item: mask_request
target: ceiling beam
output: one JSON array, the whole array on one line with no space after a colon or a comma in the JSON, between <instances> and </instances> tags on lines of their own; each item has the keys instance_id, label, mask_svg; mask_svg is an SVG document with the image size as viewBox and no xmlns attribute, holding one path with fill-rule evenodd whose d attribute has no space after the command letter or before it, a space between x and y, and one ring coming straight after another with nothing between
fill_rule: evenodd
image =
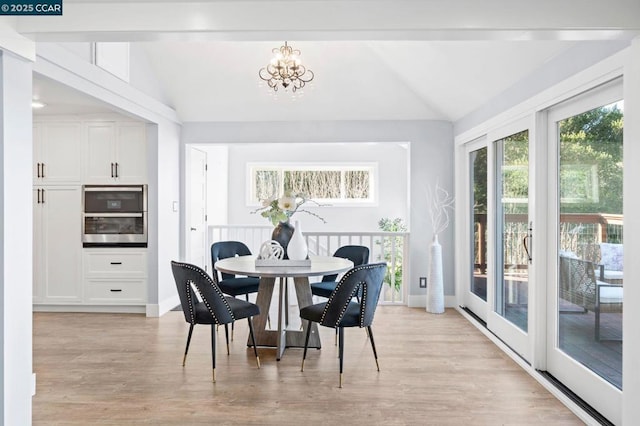
<instances>
[{"instance_id":1,"label":"ceiling beam","mask_svg":"<svg viewBox=\"0 0 640 426\"><path fill-rule=\"evenodd\" d=\"M549 0L527 1L500 0L403 0L363 1L312 0L248 1L166 1L138 0L129 1L79 0L65 0L62 17L18 17L17 31L36 41L144 41L167 40L229 40L233 41L304 40L532 40L540 39L587 40L631 39L640 33L640 2L636 0Z\"/></svg>"}]
</instances>

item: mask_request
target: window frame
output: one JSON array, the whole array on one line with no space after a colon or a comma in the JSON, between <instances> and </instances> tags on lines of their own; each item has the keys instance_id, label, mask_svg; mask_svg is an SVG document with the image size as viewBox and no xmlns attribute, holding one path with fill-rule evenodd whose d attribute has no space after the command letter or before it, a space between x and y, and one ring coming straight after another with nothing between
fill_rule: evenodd
<instances>
[{"instance_id":1,"label":"window frame","mask_svg":"<svg viewBox=\"0 0 640 426\"><path fill-rule=\"evenodd\" d=\"M272 170L278 172L281 178L279 192L278 196L282 195L284 183L283 175L285 171L341 171L341 178L340 186L341 198L320 198L310 197L315 201L322 204L327 204L331 206L365 206L369 207L377 205L378 193L378 162L338 162L251 162L246 165L247 175L245 195L246 203L247 207L256 207L261 205L261 201L256 197L255 188L255 170ZM369 199L352 199L344 198L345 194L344 181L344 172L350 171L361 170L369 172Z\"/></svg>"}]
</instances>

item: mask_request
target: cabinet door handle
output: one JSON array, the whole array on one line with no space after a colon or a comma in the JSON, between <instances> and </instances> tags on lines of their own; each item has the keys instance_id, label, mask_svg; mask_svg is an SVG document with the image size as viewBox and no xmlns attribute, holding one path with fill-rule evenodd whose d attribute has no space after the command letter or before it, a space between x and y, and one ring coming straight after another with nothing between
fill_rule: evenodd
<instances>
[{"instance_id":1,"label":"cabinet door handle","mask_svg":"<svg viewBox=\"0 0 640 426\"><path fill-rule=\"evenodd\" d=\"M37 166L37 178L38 178L42 177L40 175L40 164L38 161Z\"/></svg>"},{"instance_id":2,"label":"cabinet door handle","mask_svg":"<svg viewBox=\"0 0 640 426\"><path fill-rule=\"evenodd\" d=\"M45 176L45 163L41 163L41 177L44 178Z\"/></svg>"},{"instance_id":3,"label":"cabinet door handle","mask_svg":"<svg viewBox=\"0 0 640 426\"><path fill-rule=\"evenodd\" d=\"M37 189L37 204L40 204L40 189Z\"/></svg>"},{"instance_id":4,"label":"cabinet door handle","mask_svg":"<svg viewBox=\"0 0 640 426\"><path fill-rule=\"evenodd\" d=\"M123 263L121 262L110 262L111 265L120 265Z\"/></svg>"},{"instance_id":5,"label":"cabinet door handle","mask_svg":"<svg viewBox=\"0 0 640 426\"><path fill-rule=\"evenodd\" d=\"M118 171L118 167L119 165L117 161L115 164L115 177L118 178L119 176Z\"/></svg>"},{"instance_id":6,"label":"cabinet door handle","mask_svg":"<svg viewBox=\"0 0 640 426\"><path fill-rule=\"evenodd\" d=\"M114 164L112 161L111 166L111 176L113 179L114 175Z\"/></svg>"},{"instance_id":7,"label":"cabinet door handle","mask_svg":"<svg viewBox=\"0 0 640 426\"><path fill-rule=\"evenodd\" d=\"M43 188L41 191L42 196L41 197L41 203L44 204L45 202L45 191Z\"/></svg>"},{"instance_id":8,"label":"cabinet door handle","mask_svg":"<svg viewBox=\"0 0 640 426\"><path fill-rule=\"evenodd\" d=\"M111 292L122 292L122 289L110 289Z\"/></svg>"}]
</instances>

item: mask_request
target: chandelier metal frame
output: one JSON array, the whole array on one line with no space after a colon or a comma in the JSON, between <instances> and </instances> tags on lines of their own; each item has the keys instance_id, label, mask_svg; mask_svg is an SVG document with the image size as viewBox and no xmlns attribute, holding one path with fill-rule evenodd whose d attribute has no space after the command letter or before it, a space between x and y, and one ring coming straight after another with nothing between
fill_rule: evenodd
<instances>
[{"instance_id":1,"label":"chandelier metal frame","mask_svg":"<svg viewBox=\"0 0 640 426\"><path fill-rule=\"evenodd\" d=\"M286 90L291 87L293 92L303 89L307 83L313 80L314 76L313 72L302 65L300 58L301 50L293 49L285 40L285 44L279 48L271 49L274 56L266 67L259 69L259 77L263 80L267 82L268 86L277 92L280 85Z\"/></svg>"}]
</instances>

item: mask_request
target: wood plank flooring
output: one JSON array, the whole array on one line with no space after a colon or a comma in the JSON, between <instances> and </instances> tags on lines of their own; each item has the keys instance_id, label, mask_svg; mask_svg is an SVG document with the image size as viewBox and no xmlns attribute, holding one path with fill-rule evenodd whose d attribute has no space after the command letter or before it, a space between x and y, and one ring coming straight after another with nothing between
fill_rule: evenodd
<instances>
[{"instance_id":1,"label":"wood plank flooring","mask_svg":"<svg viewBox=\"0 0 640 426\"><path fill-rule=\"evenodd\" d=\"M449 309L442 315L429 314L422 309L393 306L379 306L373 326L382 371L377 372L370 345L363 329L346 329L344 388L338 389L338 362L333 330L320 327L322 350L309 350L304 372L300 371L302 349L288 348L280 362L276 361L274 349L258 348L263 368L257 369L252 350L246 347L247 321L237 323L230 356L226 355L223 328L218 331L217 383L211 381L210 332L208 326L196 325L185 368L181 364L188 327L181 311L172 311L160 318L147 318L141 315L121 314L34 313L34 370L37 374L37 392L33 399L33 425L40 425L237 425L318 425L322 424L367 425L543 425L577 425L583 423L457 312Z\"/></svg>"}]
</instances>

